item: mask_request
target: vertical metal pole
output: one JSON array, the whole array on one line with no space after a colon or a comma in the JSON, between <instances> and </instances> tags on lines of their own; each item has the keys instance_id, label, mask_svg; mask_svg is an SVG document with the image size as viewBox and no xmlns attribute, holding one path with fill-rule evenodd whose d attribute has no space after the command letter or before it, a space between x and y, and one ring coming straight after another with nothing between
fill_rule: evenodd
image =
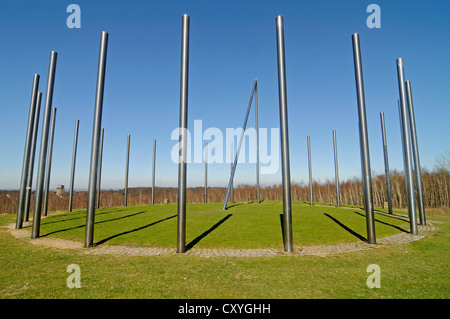
<instances>
[{"instance_id":1,"label":"vertical metal pole","mask_svg":"<svg viewBox=\"0 0 450 319\"><path fill-rule=\"evenodd\" d=\"M49 141L49 147L48 151L46 169L44 198L43 215L47 217L48 207L49 190L50 182L51 170L51 166L53 147L54 134L55 126L56 113L57 109L53 107L52 114L51 125Z\"/></svg>"},{"instance_id":2,"label":"vertical metal pole","mask_svg":"<svg viewBox=\"0 0 450 319\"><path fill-rule=\"evenodd\" d=\"M31 238L33 239L39 237L40 231L41 211L44 183L44 179L46 159L48 143L50 119L51 113L53 94L55 76L57 57L57 52L51 51L48 76L46 96L41 142L36 189L32 231Z\"/></svg>"},{"instance_id":3,"label":"vertical metal pole","mask_svg":"<svg viewBox=\"0 0 450 319\"><path fill-rule=\"evenodd\" d=\"M281 142L282 168L283 211L284 249L288 252L293 252L292 229L291 202L290 168L289 157L289 145L288 124L287 101L286 73L285 64L284 28L282 16L278 16L276 19L277 47L278 67L279 104L280 118Z\"/></svg>"},{"instance_id":4,"label":"vertical metal pole","mask_svg":"<svg viewBox=\"0 0 450 319\"><path fill-rule=\"evenodd\" d=\"M260 191L259 170L259 133L258 112L258 94L257 85L256 83L255 94L255 114L256 142L256 179L257 201L258 205L260 201ZM254 82L257 82L256 78Z\"/></svg>"},{"instance_id":5,"label":"vertical metal pole","mask_svg":"<svg viewBox=\"0 0 450 319\"><path fill-rule=\"evenodd\" d=\"M98 169L97 190L97 209L101 208L100 207L100 203L101 183L101 177L102 165L103 147L104 133L104 129L103 127L101 131L100 148L99 160Z\"/></svg>"},{"instance_id":6,"label":"vertical metal pole","mask_svg":"<svg viewBox=\"0 0 450 319\"><path fill-rule=\"evenodd\" d=\"M421 172L419 155L417 138L414 109L412 97L411 84L408 79L405 84L406 85L407 99L408 103L409 117L411 136L412 146L412 150L414 162L417 194L417 199L419 211L419 219L421 225L426 225L425 210L423 195L423 189Z\"/></svg>"},{"instance_id":7,"label":"vertical metal pole","mask_svg":"<svg viewBox=\"0 0 450 319\"><path fill-rule=\"evenodd\" d=\"M337 145L336 136L336 132L337 131L333 130L333 137L334 153L335 169L335 173L336 193L336 199L337 207L340 207L340 202L339 183L339 179L338 164Z\"/></svg>"},{"instance_id":8,"label":"vertical metal pole","mask_svg":"<svg viewBox=\"0 0 450 319\"><path fill-rule=\"evenodd\" d=\"M28 168L27 179L27 183L25 197L25 202L24 211L25 209L24 221L28 221L29 219L30 203L31 199L32 187L32 183L34 167L35 157L36 144L38 131L39 120L41 101L42 97L42 93L38 91L37 101L34 119L32 138L31 147L30 163Z\"/></svg>"},{"instance_id":9,"label":"vertical metal pole","mask_svg":"<svg viewBox=\"0 0 450 319\"><path fill-rule=\"evenodd\" d=\"M412 234L417 235L418 233L415 201L414 186L413 167L412 162L411 147L410 132L408 122L408 111L407 107L405 83L404 77L403 60L401 57L396 60L397 64L397 68L399 92L399 106L403 153L405 176L406 191L407 195L408 208L408 212L410 220L410 230Z\"/></svg>"},{"instance_id":10,"label":"vertical metal pole","mask_svg":"<svg viewBox=\"0 0 450 319\"><path fill-rule=\"evenodd\" d=\"M208 155L208 143L206 143L205 146L205 174L204 191L204 203L207 203L207 187L208 189L207 182L207 173Z\"/></svg>"},{"instance_id":11,"label":"vertical metal pole","mask_svg":"<svg viewBox=\"0 0 450 319\"><path fill-rule=\"evenodd\" d=\"M124 198L124 204L125 208L127 206L128 188L128 181L129 165L129 161L130 143L130 134L128 134L127 141L127 145L126 160L126 164L125 179Z\"/></svg>"},{"instance_id":12,"label":"vertical metal pole","mask_svg":"<svg viewBox=\"0 0 450 319\"><path fill-rule=\"evenodd\" d=\"M224 202L222 210L226 210L226 208L228 200L231 190L231 186L233 183L234 176L236 169L240 151L245 132L248 119L250 112L251 106L257 83L255 79L250 98L244 122L242 129L238 146L231 173Z\"/></svg>"},{"instance_id":13,"label":"vertical metal pole","mask_svg":"<svg viewBox=\"0 0 450 319\"><path fill-rule=\"evenodd\" d=\"M186 241L186 175L187 145L187 126L188 104L188 75L189 53L189 28L190 20L189 15L184 14L182 18L182 31L181 54L180 104L180 116L179 121L180 137L179 150L181 157L179 160L178 171L178 208L177 231L177 253L184 253L186 250L185 239Z\"/></svg>"},{"instance_id":14,"label":"vertical metal pole","mask_svg":"<svg viewBox=\"0 0 450 319\"><path fill-rule=\"evenodd\" d=\"M74 181L75 175L76 158L77 148L78 133L79 125L79 120L77 119L75 123L75 129L73 145L73 149L72 164L71 169L70 184L69 199L69 203L68 212L72 212L73 202Z\"/></svg>"},{"instance_id":15,"label":"vertical metal pole","mask_svg":"<svg viewBox=\"0 0 450 319\"><path fill-rule=\"evenodd\" d=\"M309 177L310 198L310 204L311 206L314 205L313 198L313 185L312 170L311 151L310 136L307 136L307 140L308 156Z\"/></svg>"},{"instance_id":16,"label":"vertical metal pole","mask_svg":"<svg viewBox=\"0 0 450 319\"><path fill-rule=\"evenodd\" d=\"M156 154L156 139L154 139L153 142L153 160L152 177L152 189L151 200L151 204L154 205L155 187L155 172Z\"/></svg>"},{"instance_id":17,"label":"vertical metal pole","mask_svg":"<svg viewBox=\"0 0 450 319\"><path fill-rule=\"evenodd\" d=\"M96 91L95 108L94 115L93 128L91 153L88 194L88 198L86 220L85 247L91 247L93 244L95 213L96 181L98 170L98 166L99 144L101 127L102 111L103 103L104 83L106 67L107 50L108 40L108 33L104 31L101 34L101 39L98 66L98 71Z\"/></svg>"},{"instance_id":18,"label":"vertical metal pole","mask_svg":"<svg viewBox=\"0 0 450 319\"><path fill-rule=\"evenodd\" d=\"M388 156L387 142L385 126L384 112L380 112L380 116L382 133L383 149L385 168L386 190L387 194L388 206L388 210L389 214L393 214L391 189L390 176L390 174Z\"/></svg>"},{"instance_id":19,"label":"vertical metal pole","mask_svg":"<svg viewBox=\"0 0 450 319\"><path fill-rule=\"evenodd\" d=\"M372 191L370 159L368 140L368 136L366 114L364 88L361 57L359 35L356 33L352 35L353 50L357 99L358 109L359 127L360 143L363 192L364 205L366 212L367 240L371 244L375 244L376 240L374 218L374 213Z\"/></svg>"},{"instance_id":20,"label":"vertical metal pole","mask_svg":"<svg viewBox=\"0 0 450 319\"><path fill-rule=\"evenodd\" d=\"M31 97L26 136L25 143L23 162L21 179L20 184L17 215L15 229L21 229L23 224L23 218L25 210L25 197L27 181L27 174L31 157L30 158L30 153L32 138L32 134L33 126L36 110L36 106L38 91L39 81L40 77L38 74L34 74L33 81Z\"/></svg>"},{"instance_id":21,"label":"vertical metal pole","mask_svg":"<svg viewBox=\"0 0 450 319\"><path fill-rule=\"evenodd\" d=\"M234 148L234 144L233 141L230 145L230 174L233 170L233 162ZM234 202L234 185L233 180L231 184L230 197L230 202Z\"/></svg>"}]
</instances>

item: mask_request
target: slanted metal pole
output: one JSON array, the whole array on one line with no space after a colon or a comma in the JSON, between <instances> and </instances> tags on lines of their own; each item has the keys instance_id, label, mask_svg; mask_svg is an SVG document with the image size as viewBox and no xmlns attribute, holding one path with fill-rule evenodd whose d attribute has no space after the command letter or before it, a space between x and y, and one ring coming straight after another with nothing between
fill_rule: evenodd
<instances>
[{"instance_id":1,"label":"slanted metal pole","mask_svg":"<svg viewBox=\"0 0 450 319\"><path fill-rule=\"evenodd\" d=\"M50 119L51 113L53 94L55 76L57 57L57 52L53 51L51 53L49 67L46 96L43 124L41 142L36 189L32 231L31 238L34 239L39 237L40 231L41 211L44 183L44 177L48 143Z\"/></svg>"},{"instance_id":2,"label":"slanted metal pole","mask_svg":"<svg viewBox=\"0 0 450 319\"><path fill-rule=\"evenodd\" d=\"M30 203L31 199L32 187L33 174L35 158L36 143L37 139L39 120L41 101L42 97L42 93L38 92L36 109L35 112L33 128L33 132L32 136L30 161L28 169L28 173L26 190L25 197L25 204L24 208L25 210L24 221L28 221L29 219Z\"/></svg>"},{"instance_id":3,"label":"slanted metal pole","mask_svg":"<svg viewBox=\"0 0 450 319\"><path fill-rule=\"evenodd\" d=\"M180 133L179 154L182 156L179 158L178 171L178 205L177 234L177 253L184 253L186 250L185 240L186 242L186 172L187 150L187 126L188 104L188 75L189 53L189 28L190 20L189 15L184 14L182 18L182 31L181 54L180 104L180 110L179 125Z\"/></svg>"},{"instance_id":4,"label":"slanted metal pole","mask_svg":"<svg viewBox=\"0 0 450 319\"><path fill-rule=\"evenodd\" d=\"M126 164L125 179L124 198L124 204L125 208L127 206L128 188L128 183L129 165L129 161L130 143L130 134L128 134L127 141L127 145L126 160Z\"/></svg>"},{"instance_id":5,"label":"slanted metal pole","mask_svg":"<svg viewBox=\"0 0 450 319\"><path fill-rule=\"evenodd\" d=\"M77 148L78 133L79 125L79 120L77 119L75 123L75 129L73 145L73 151L72 162L71 171L70 182L69 201L68 212L72 212L73 202L74 181L75 175L76 158Z\"/></svg>"},{"instance_id":6,"label":"slanted metal pole","mask_svg":"<svg viewBox=\"0 0 450 319\"><path fill-rule=\"evenodd\" d=\"M310 136L307 136L307 140L308 156L309 177L309 181L310 197L310 204L311 206L314 205L313 198L313 185L312 170L311 151Z\"/></svg>"},{"instance_id":7,"label":"slanted metal pole","mask_svg":"<svg viewBox=\"0 0 450 319\"><path fill-rule=\"evenodd\" d=\"M415 119L414 109L412 97L411 84L408 79L405 84L406 86L407 97L409 114L409 119L411 135L412 146L412 150L414 162L416 186L417 192L417 199L419 211L419 219L421 225L426 225L425 210L423 195L423 188L418 147Z\"/></svg>"},{"instance_id":8,"label":"slanted metal pole","mask_svg":"<svg viewBox=\"0 0 450 319\"><path fill-rule=\"evenodd\" d=\"M352 35L353 50L356 86L358 110L361 158L362 179L363 191L364 207L366 211L366 217L367 235L368 243L375 244L376 240L374 218L374 213L371 178L370 158L368 140L368 136L365 101L364 88L361 57L359 35L356 33Z\"/></svg>"},{"instance_id":9,"label":"slanted metal pole","mask_svg":"<svg viewBox=\"0 0 450 319\"><path fill-rule=\"evenodd\" d=\"M237 165L238 160L241 147L245 132L248 119L251 107L252 102L256 87L257 83L257 80L255 79L250 98L244 122L242 129L238 146L235 157L229 181L227 188L227 190L222 209L225 210L227 209L227 204L229 196L231 191L231 187L233 183L234 176Z\"/></svg>"},{"instance_id":10,"label":"slanted metal pole","mask_svg":"<svg viewBox=\"0 0 450 319\"><path fill-rule=\"evenodd\" d=\"M234 144L233 141L230 145L230 175L233 170L233 162L234 148ZM230 202L234 202L234 185L233 180L231 184L230 197Z\"/></svg>"},{"instance_id":11,"label":"slanted metal pole","mask_svg":"<svg viewBox=\"0 0 450 319\"><path fill-rule=\"evenodd\" d=\"M336 193L336 199L337 207L340 207L340 202L339 183L339 179L338 164L337 145L336 136L336 132L337 131L333 130L333 138L334 152L335 172Z\"/></svg>"},{"instance_id":12,"label":"slanted metal pole","mask_svg":"<svg viewBox=\"0 0 450 319\"><path fill-rule=\"evenodd\" d=\"M257 201L258 205L260 201L260 191L259 170L259 134L258 113L258 93L257 86L256 84L255 93L255 114L256 142L256 179Z\"/></svg>"},{"instance_id":13,"label":"slanted metal pole","mask_svg":"<svg viewBox=\"0 0 450 319\"><path fill-rule=\"evenodd\" d=\"M411 139L408 121L408 111L406 97L406 93L404 76L403 61L402 57L396 60L397 64L397 68L399 92L399 108L401 129L403 154L407 200L408 206L408 211L410 222L410 230L412 234L417 235L418 233L416 212L414 188L413 168L411 150Z\"/></svg>"},{"instance_id":14,"label":"slanted metal pole","mask_svg":"<svg viewBox=\"0 0 450 319\"><path fill-rule=\"evenodd\" d=\"M45 181L45 187L43 213L44 216L47 216L48 208L49 189L50 185L51 167L52 158L53 146L54 135L55 125L56 113L57 109L53 107L52 114L51 125L49 141L49 146L47 158L46 172Z\"/></svg>"},{"instance_id":15,"label":"slanted metal pole","mask_svg":"<svg viewBox=\"0 0 450 319\"><path fill-rule=\"evenodd\" d=\"M93 244L95 213L96 182L97 182L99 147L102 113L103 102L104 84L106 65L108 38L108 33L104 31L101 34L101 39L99 56L96 92L95 106L93 128L90 165L87 208L85 240L84 247L91 247Z\"/></svg>"},{"instance_id":16,"label":"slanted metal pole","mask_svg":"<svg viewBox=\"0 0 450 319\"><path fill-rule=\"evenodd\" d=\"M204 191L204 203L207 203L207 187L208 189L207 182L207 174L208 156L208 143L206 143L205 146L205 174Z\"/></svg>"},{"instance_id":17,"label":"slanted metal pole","mask_svg":"<svg viewBox=\"0 0 450 319\"><path fill-rule=\"evenodd\" d=\"M284 250L288 252L293 252L293 250L291 204L291 195L289 149L288 119L287 106L287 95L286 78L285 57L284 34L283 17L279 15L276 19L277 46L278 68L279 105L280 117L281 145L282 175L283 205L283 220Z\"/></svg>"},{"instance_id":18,"label":"slanted metal pole","mask_svg":"<svg viewBox=\"0 0 450 319\"><path fill-rule=\"evenodd\" d=\"M21 229L23 224L23 220L25 209L25 198L28 173L29 164L31 159L30 153L31 147L33 129L34 117L35 119L38 90L40 76L38 74L34 74L33 81L31 97L26 136L23 161L22 172L20 183L20 188L19 192L18 205L17 215L15 227L17 229Z\"/></svg>"},{"instance_id":19,"label":"slanted metal pole","mask_svg":"<svg viewBox=\"0 0 450 319\"><path fill-rule=\"evenodd\" d=\"M391 189L390 176L390 174L388 156L387 142L385 126L384 112L380 112L380 116L382 133L383 149L385 168L386 190L387 194L388 206L388 210L389 214L393 214Z\"/></svg>"},{"instance_id":20,"label":"slanted metal pole","mask_svg":"<svg viewBox=\"0 0 450 319\"><path fill-rule=\"evenodd\" d=\"M152 177L152 189L151 200L151 204L154 205L155 187L155 172L156 154L156 139L154 139L153 142L153 160Z\"/></svg>"},{"instance_id":21,"label":"slanted metal pole","mask_svg":"<svg viewBox=\"0 0 450 319\"><path fill-rule=\"evenodd\" d=\"M101 133L100 145L100 149L99 160L97 186L97 209L101 208L100 207L100 203L101 183L101 178L102 164L103 148L104 132L104 128L102 128Z\"/></svg>"}]
</instances>

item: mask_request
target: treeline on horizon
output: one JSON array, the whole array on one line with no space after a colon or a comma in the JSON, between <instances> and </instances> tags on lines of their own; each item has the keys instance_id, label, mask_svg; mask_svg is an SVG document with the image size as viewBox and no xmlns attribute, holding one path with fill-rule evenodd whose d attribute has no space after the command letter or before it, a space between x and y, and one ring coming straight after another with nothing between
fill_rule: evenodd
<instances>
[{"instance_id":1,"label":"treeline on horizon","mask_svg":"<svg viewBox=\"0 0 450 319\"><path fill-rule=\"evenodd\" d=\"M442 170L430 172L425 170L422 174L425 207L433 207L450 208L450 196L449 192L450 182L450 171ZM362 181L356 178L340 182L340 204L345 205L363 206ZM396 171L390 171L392 202L394 208L405 208L407 204L405 181L403 173ZM329 203L336 203L336 188L334 179L321 183L313 182L313 196L314 202ZM372 190L374 207L383 207L387 199L385 175L372 176ZM151 187L128 188L128 206L143 205L151 205ZM18 190L1 190L0 195L0 213L17 213ZM124 205L124 189L120 190L101 190L100 207L115 207ZM235 185L233 193L233 202L244 202L256 200L256 185ZM163 204L166 200L170 203L177 203L177 187L155 187L155 204ZM291 199L295 201L310 201L309 183L291 183ZM69 194L67 190L62 197L51 191L49 195L49 211L67 210ZM260 200L282 200L282 185L276 185L260 187ZM186 189L188 203L204 203L204 187L195 187ZM223 202L226 192L226 187L208 187L208 202ZM73 209L87 209L87 191L74 192ZM32 195L30 208L32 212L34 206L34 198Z\"/></svg>"}]
</instances>

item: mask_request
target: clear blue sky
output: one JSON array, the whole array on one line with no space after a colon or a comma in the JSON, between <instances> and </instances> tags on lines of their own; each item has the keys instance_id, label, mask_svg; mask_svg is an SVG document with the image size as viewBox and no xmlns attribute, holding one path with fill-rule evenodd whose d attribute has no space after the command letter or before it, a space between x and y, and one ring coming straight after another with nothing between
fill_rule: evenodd
<instances>
[{"instance_id":1,"label":"clear blue sky","mask_svg":"<svg viewBox=\"0 0 450 319\"><path fill-rule=\"evenodd\" d=\"M0 150L0 189L19 188L32 79L34 72L41 75L40 91L45 92L50 51L58 51L58 59L53 104L57 108L51 186L69 183L75 120L80 119L75 188L87 190L100 33L104 30L109 33L109 41L102 125L105 129L102 187L119 189L124 185L126 137L131 133L130 186L151 186L152 140L157 138L157 186L177 186L177 165L170 160L170 152L175 142L170 139L171 131L178 126L179 104L181 18L184 13L190 14L189 127L193 127L194 120L203 120L203 127L234 128L242 125L254 77L258 78L260 127L279 128L279 119L275 19L278 14L284 17L286 55L291 175L293 181L306 182L308 177L306 136L311 135L314 178L323 181L334 178L332 130L337 130L340 177L344 180L361 174L356 96L351 37L354 32L360 33L372 172L384 173L379 112L385 112L391 169L403 170L400 130L397 103L398 95L396 57L404 58L406 80L411 79L422 167L432 169L436 156L449 149L450 89L450 1L248 1L243 0L97 1L35 1L5 0L0 2ZM208 173L211 186L226 186L229 175L229 164L211 164ZM66 7L73 2L81 7L81 29L68 29ZM366 7L373 2L381 7L381 29L368 29ZM255 183L255 165L246 164L238 167L235 183ZM188 164L188 186L203 185L203 164ZM261 175L261 184L281 183L281 169L275 175ZM254 127L254 115L252 111L248 126ZM36 159L39 155L40 135L39 131Z\"/></svg>"}]
</instances>

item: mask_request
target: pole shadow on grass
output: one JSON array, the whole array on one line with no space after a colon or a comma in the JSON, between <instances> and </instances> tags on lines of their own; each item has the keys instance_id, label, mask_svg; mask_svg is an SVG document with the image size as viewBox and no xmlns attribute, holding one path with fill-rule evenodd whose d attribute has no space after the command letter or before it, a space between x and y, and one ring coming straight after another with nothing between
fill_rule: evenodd
<instances>
[{"instance_id":1,"label":"pole shadow on grass","mask_svg":"<svg viewBox=\"0 0 450 319\"><path fill-rule=\"evenodd\" d=\"M390 226L398 230L406 233L410 233L410 231L404 229L399 226L398 226L381 221L380 220L374 219L377 222L385 225ZM358 212L353 212L356 214L361 216L365 218L366 216ZM399 219L406 222L408 222L410 221L403 219ZM391 217L394 218L396 217ZM400 218L395 218L398 219Z\"/></svg>"},{"instance_id":2,"label":"pole shadow on grass","mask_svg":"<svg viewBox=\"0 0 450 319\"><path fill-rule=\"evenodd\" d=\"M188 244L186 246L186 251L190 250L191 249L199 242L217 228L232 216L232 214L229 214L223 218L206 231L199 236L197 237Z\"/></svg>"},{"instance_id":3,"label":"pole shadow on grass","mask_svg":"<svg viewBox=\"0 0 450 319\"><path fill-rule=\"evenodd\" d=\"M367 239L365 237L354 231L345 225L335 218L326 213L322 213L329 218L345 230L362 241L368 242L367 241Z\"/></svg>"},{"instance_id":4,"label":"pole shadow on grass","mask_svg":"<svg viewBox=\"0 0 450 319\"><path fill-rule=\"evenodd\" d=\"M106 220L100 221L95 222L96 225L99 224L123 219L135 216L146 212L142 211L140 212L131 214L115 218ZM83 228L87 225L83 224L81 225L69 228L63 229L58 230L41 235L39 236L41 237L45 237L53 234L62 232L76 229Z\"/></svg>"},{"instance_id":5,"label":"pole shadow on grass","mask_svg":"<svg viewBox=\"0 0 450 319\"><path fill-rule=\"evenodd\" d=\"M248 205L253 203L256 201L251 201L247 202L243 202L237 203L233 203L227 206L227 209L230 208L237 206L244 205ZM261 201L260 202L261 204Z\"/></svg>"},{"instance_id":6,"label":"pole shadow on grass","mask_svg":"<svg viewBox=\"0 0 450 319\"><path fill-rule=\"evenodd\" d=\"M174 216L167 217L157 221L131 230L116 234L109 237L101 240L94 244L94 246L97 246L102 244L112 239L116 238L120 236L125 235L144 229L170 219L177 217L177 215L172 215Z\"/></svg>"}]
</instances>

